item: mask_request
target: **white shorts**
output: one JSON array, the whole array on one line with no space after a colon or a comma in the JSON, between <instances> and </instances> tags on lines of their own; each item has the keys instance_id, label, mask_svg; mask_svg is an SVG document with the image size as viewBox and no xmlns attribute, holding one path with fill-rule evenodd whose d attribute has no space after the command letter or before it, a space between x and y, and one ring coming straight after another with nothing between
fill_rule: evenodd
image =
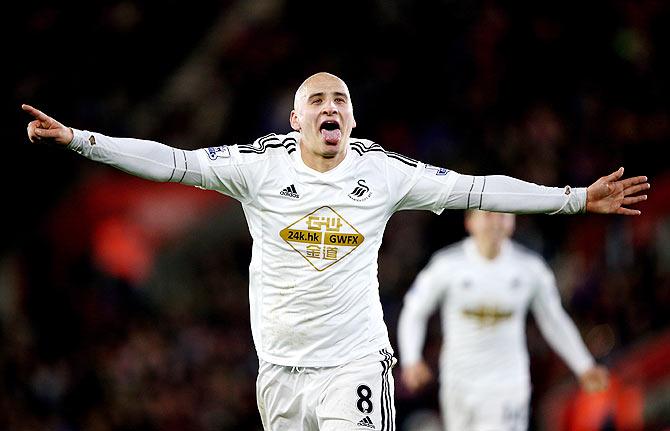
<instances>
[{"instance_id":1,"label":"white shorts","mask_svg":"<svg viewBox=\"0 0 670 431\"><path fill-rule=\"evenodd\" d=\"M530 396L530 391L527 387L509 388L502 390L498 388L485 391L476 391L451 388L442 386L440 393L440 402L446 430L451 431L526 431L528 427L528 420Z\"/></svg>"},{"instance_id":2,"label":"white shorts","mask_svg":"<svg viewBox=\"0 0 670 431\"><path fill-rule=\"evenodd\" d=\"M388 350L384 349L344 365L332 367L293 367L276 365L260 360L259 373L257 380L257 397L258 407L265 431L333 431L354 430L395 431L394 382L391 370L397 361Z\"/></svg>"}]
</instances>

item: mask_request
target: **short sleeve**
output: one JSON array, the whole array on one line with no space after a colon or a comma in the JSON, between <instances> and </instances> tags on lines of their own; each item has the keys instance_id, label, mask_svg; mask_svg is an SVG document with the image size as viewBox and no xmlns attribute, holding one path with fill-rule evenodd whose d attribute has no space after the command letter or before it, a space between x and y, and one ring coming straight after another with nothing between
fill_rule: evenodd
<instances>
[{"instance_id":1,"label":"short sleeve","mask_svg":"<svg viewBox=\"0 0 670 431\"><path fill-rule=\"evenodd\" d=\"M439 215L447 205L448 198L459 176L456 172L446 169L419 162L415 166L412 171L410 176L406 169L404 175L398 172L400 170L395 166L390 176L392 181L396 183L390 186L394 187L402 193L395 209L396 211L413 209L420 210L429 210Z\"/></svg>"},{"instance_id":2,"label":"short sleeve","mask_svg":"<svg viewBox=\"0 0 670 431\"><path fill-rule=\"evenodd\" d=\"M243 203L247 203L252 200L253 190L251 186L253 178L250 178L250 173L254 171L248 168L248 164L243 163L237 145L229 146L221 146L205 148L196 151L202 172L202 188L210 190L214 190L238 200Z\"/></svg>"}]
</instances>

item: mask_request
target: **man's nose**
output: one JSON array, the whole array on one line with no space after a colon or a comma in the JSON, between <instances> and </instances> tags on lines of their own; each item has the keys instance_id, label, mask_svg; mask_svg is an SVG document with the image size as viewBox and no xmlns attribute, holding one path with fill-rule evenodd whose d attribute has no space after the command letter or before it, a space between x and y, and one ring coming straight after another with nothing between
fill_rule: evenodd
<instances>
[{"instance_id":1,"label":"man's nose","mask_svg":"<svg viewBox=\"0 0 670 431\"><path fill-rule=\"evenodd\" d=\"M334 114L338 112L337 106L334 100L331 100L324 103L323 108L323 113L330 115Z\"/></svg>"}]
</instances>

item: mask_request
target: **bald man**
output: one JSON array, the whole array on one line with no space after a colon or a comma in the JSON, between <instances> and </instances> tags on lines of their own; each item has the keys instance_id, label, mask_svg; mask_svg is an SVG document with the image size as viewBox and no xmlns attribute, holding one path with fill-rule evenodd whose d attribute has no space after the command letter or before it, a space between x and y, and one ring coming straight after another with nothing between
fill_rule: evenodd
<instances>
[{"instance_id":1,"label":"bald man","mask_svg":"<svg viewBox=\"0 0 670 431\"><path fill-rule=\"evenodd\" d=\"M28 124L29 141L60 144L84 156L150 180L179 183L217 191L241 201L253 241L249 287L252 334L259 359L257 386L258 407L265 430L395 430L394 385L391 370L395 363L378 293L377 258L384 228L391 214L402 209L427 209L439 214L444 209L482 208L493 211L533 213L579 213L585 211L634 215L640 212L627 207L647 198L639 193L649 187L645 177L622 179L623 169L601 178L587 188L559 188L538 186L505 176L471 176L426 164L383 148L370 140L350 138L356 124L348 87L338 76L320 72L306 79L298 89L290 116L291 134L268 134L247 145L216 146L188 152L153 141L111 137L98 133L68 128L31 106L23 105L23 109L35 118Z\"/></svg>"}]
</instances>

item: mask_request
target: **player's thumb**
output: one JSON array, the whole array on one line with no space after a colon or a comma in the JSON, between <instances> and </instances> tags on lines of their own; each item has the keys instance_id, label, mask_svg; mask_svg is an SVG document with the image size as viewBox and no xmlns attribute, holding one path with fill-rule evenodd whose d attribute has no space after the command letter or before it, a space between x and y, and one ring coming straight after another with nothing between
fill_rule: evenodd
<instances>
[{"instance_id":1,"label":"player's thumb","mask_svg":"<svg viewBox=\"0 0 670 431\"><path fill-rule=\"evenodd\" d=\"M607 180L611 182L612 181L616 181L622 177L624 173L624 169L625 168L621 167L620 168L613 172L609 175L607 176Z\"/></svg>"}]
</instances>

